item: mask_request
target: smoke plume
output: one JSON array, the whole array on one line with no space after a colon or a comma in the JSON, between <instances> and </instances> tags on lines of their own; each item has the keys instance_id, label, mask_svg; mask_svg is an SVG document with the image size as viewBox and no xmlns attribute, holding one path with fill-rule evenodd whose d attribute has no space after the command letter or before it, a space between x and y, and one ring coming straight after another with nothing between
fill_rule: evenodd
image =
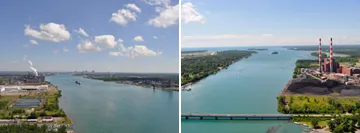
<instances>
[{"instance_id":1,"label":"smoke plume","mask_svg":"<svg viewBox=\"0 0 360 133\"><path fill-rule=\"evenodd\" d=\"M33 67L33 63L29 60L28 61L30 69L34 72L35 76L38 76L38 74L37 70Z\"/></svg>"}]
</instances>

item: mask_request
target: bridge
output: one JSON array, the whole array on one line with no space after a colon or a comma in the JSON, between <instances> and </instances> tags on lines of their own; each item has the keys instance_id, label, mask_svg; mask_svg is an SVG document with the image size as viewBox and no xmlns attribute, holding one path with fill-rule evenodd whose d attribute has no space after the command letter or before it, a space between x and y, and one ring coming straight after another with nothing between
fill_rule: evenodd
<instances>
[{"instance_id":1,"label":"bridge","mask_svg":"<svg viewBox=\"0 0 360 133\"><path fill-rule=\"evenodd\" d=\"M293 116L292 114L208 114L190 113L185 113L180 115L182 119L191 120L289 120L294 117Z\"/></svg>"},{"instance_id":2,"label":"bridge","mask_svg":"<svg viewBox=\"0 0 360 133\"><path fill-rule=\"evenodd\" d=\"M331 117L334 115L330 114L210 114L192 113L185 113L181 114L181 116L182 119L191 120L289 120L293 118L294 117L305 117L303 116L312 117ZM352 115L350 114L341 114L344 115Z\"/></svg>"}]
</instances>

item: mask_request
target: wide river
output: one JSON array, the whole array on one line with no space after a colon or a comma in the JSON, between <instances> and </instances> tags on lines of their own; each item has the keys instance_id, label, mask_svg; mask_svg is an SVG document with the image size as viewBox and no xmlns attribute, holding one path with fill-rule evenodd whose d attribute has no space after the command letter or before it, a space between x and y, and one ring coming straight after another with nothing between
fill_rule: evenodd
<instances>
[{"instance_id":1,"label":"wide river","mask_svg":"<svg viewBox=\"0 0 360 133\"><path fill-rule=\"evenodd\" d=\"M276 97L291 77L292 75L296 60L301 59L309 59L315 57L311 57L310 52L298 51L292 51L277 47L269 47L269 50L257 53L246 59L241 60L231 65L230 67L204 79L192 86L192 90L181 93L182 102L181 113L215 113L262 114L278 114L277 109L277 102ZM225 120L221 121L211 120L202 121L192 120L182 120L182 133L262 133L266 133L269 128L280 126L276 133L300 133L304 131L305 127L296 125L285 121L230 121ZM280 53L276 55L269 54L273 51L277 51ZM212 48L207 50L214 51L223 50L225 49L216 49ZM246 48L225 48L228 49L248 49Z\"/></svg>"},{"instance_id":2,"label":"wide river","mask_svg":"<svg viewBox=\"0 0 360 133\"><path fill-rule=\"evenodd\" d=\"M60 99L60 107L63 108L67 115L72 119L76 133L176 133L179 129L179 99L178 92L163 91L150 89L129 85L120 84L82 78L69 75L56 75L47 77L46 80L59 87L62 92L62 96ZM80 81L81 85L75 84L75 81Z\"/></svg>"}]
</instances>

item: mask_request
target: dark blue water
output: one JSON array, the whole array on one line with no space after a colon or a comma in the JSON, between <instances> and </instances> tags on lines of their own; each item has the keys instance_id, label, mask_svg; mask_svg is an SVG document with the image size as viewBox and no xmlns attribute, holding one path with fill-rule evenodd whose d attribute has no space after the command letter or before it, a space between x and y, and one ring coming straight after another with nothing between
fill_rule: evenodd
<instances>
[{"instance_id":1,"label":"dark blue water","mask_svg":"<svg viewBox=\"0 0 360 133\"><path fill-rule=\"evenodd\" d=\"M309 52L297 51L292 51L279 47L267 47L270 49L266 51L259 51L259 53L235 63L228 68L206 78L192 86L192 91L187 92L182 92L182 113L220 113L257 114L277 114L277 102L276 97L281 90L292 76L296 60L301 59L308 59L313 58ZM277 133L300 133L306 128L284 121L204 121L182 120L182 133L217 133L221 132L228 133L264 133L270 128L276 126L281 126ZM213 51L228 49L249 49L244 47L242 48L215 48L207 49L205 50ZM276 55L269 54L274 51L278 51L280 53ZM200 47L198 50L203 50Z\"/></svg>"},{"instance_id":2,"label":"dark blue water","mask_svg":"<svg viewBox=\"0 0 360 133\"><path fill-rule=\"evenodd\" d=\"M46 77L46 80L57 86L62 92L62 96L60 99L60 106L72 120L75 127L75 132L80 133L163 133L176 133L179 129L178 125L179 119L179 101L178 92L162 91L133 86L88 79L66 75L57 75ZM81 81L81 86L75 84L75 81Z\"/></svg>"}]
</instances>

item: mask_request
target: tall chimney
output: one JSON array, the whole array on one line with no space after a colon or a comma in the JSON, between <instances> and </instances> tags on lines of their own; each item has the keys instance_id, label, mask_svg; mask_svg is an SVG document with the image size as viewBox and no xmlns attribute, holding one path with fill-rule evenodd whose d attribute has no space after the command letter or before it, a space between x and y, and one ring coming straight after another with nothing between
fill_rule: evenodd
<instances>
[{"instance_id":1,"label":"tall chimney","mask_svg":"<svg viewBox=\"0 0 360 133\"><path fill-rule=\"evenodd\" d=\"M319 56L319 60L318 58L319 62L319 67L320 65L319 71L321 75L322 71L322 58L321 45L321 38L319 38L319 52L318 50Z\"/></svg>"},{"instance_id":2,"label":"tall chimney","mask_svg":"<svg viewBox=\"0 0 360 133\"><path fill-rule=\"evenodd\" d=\"M333 49L332 42L332 38L330 38L330 72L333 72Z\"/></svg>"}]
</instances>

